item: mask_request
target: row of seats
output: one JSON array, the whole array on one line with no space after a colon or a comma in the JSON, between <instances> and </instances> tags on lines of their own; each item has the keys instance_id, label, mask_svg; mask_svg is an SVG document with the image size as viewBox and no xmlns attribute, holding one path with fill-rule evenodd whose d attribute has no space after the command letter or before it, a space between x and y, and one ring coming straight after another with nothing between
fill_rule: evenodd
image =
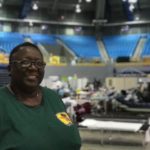
<instances>
[{"instance_id":1,"label":"row of seats","mask_svg":"<svg viewBox=\"0 0 150 150\"><path fill-rule=\"evenodd\" d=\"M41 43L39 44L48 45L56 45L57 43L57 39L61 39L75 54L77 57L84 58L88 58L86 59L93 58L99 58L100 60L101 56L98 47L97 43L96 42L96 38L93 36L75 36L57 35L52 35L34 34L27 34L11 33L7 33L4 32L0 33L0 51L4 51L9 54L12 49L17 45L21 43L23 43L24 40L30 40L36 44Z\"/></svg>"},{"instance_id":2,"label":"row of seats","mask_svg":"<svg viewBox=\"0 0 150 150\"><path fill-rule=\"evenodd\" d=\"M33 34L24 34L8 32L0 32L0 52L4 52L9 54L14 47L19 44L24 42L26 39L30 40L36 44L41 43L39 44L48 45L57 45L57 41L58 39L62 41L66 46L72 50L77 57L82 58L90 59L93 58L97 58L102 59L101 52L98 47L96 38L93 36L69 35L55 35ZM102 40L104 44L105 48L107 52L109 57L115 59L120 56L131 57L132 57L140 38L144 36L140 34L136 34L134 35L126 35L108 36L104 36ZM149 52L150 44L150 36L149 34L145 34L147 37L147 41L144 48L142 52L142 56L149 55L150 55L150 50Z\"/></svg>"},{"instance_id":3,"label":"row of seats","mask_svg":"<svg viewBox=\"0 0 150 150\"><path fill-rule=\"evenodd\" d=\"M103 42L105 46L106 50L108 54L111 58L115 59L122 56L127 57L132 57L137 45L139 40L140 40L141 36L142 35L137 34L135 35L124 35L120 36L122 35L114 36L104 36L103 38Z\"/></svg>"},{"instance_id":4,"label":"row of seats","mask_svg":"<svg viewBox=\"0 0 150 150\"><path fill-rule=\"evenodd\" d=\"M18 33L13 32L15 33L13 33L9 32L11 33L7 32L0 32L0 50L1 52L5 52L5 53L9 54L12 49L17 45L21 43L23 43L24 39L22 35Z\"/></svg>"},{"instance_id":5,"label":"row of seats","mask_svg":"<svg viewBox=\"0 0 150 150\"><path fill-rule=\"evenodd\" d=\"M38 43L46 45L56 45L57 44L55 35L49 35L37 34L33 33L35 34L27 34L23 36L26 38L30 38L34 43L38 44Z\"/></svg>"},{"instance_id":6,"label":"row of seats","mask_svg":"<svg viewBox=\"0 0 150 150\"><path fill-rule=\"evenodd\" d=\"M67 45L78 57L83 58L89 59L92 58L100 58L101 60L101 56L96 40L97 39L93 36L73 36L59 35L61 36L56 36Z\"/></svg>"}]
</instances>

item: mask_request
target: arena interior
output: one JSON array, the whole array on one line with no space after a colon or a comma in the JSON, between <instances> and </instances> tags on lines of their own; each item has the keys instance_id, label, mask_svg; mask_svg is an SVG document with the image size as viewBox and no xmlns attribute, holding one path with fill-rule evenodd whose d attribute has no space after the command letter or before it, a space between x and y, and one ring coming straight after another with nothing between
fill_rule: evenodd
<instances>
[{"instance_id":1,"label":"arena interior","mask_svg":"<svg viewBox=\"0 0 150 150\"><path fill-rule=\"evenodd\" d=\"M30 42L36 44L40 49L44 57L44 61L46 62L45 75L43 80L40 86L45 86L54 90L61 96L63 101L70 116L78 126L82 140L82 150L135 150L148 150L150 141L150 49L150 0L0 0L0 87L9 83L9 75L7 70L7 66L9 62L9 54L14 47L24 42Z\"/></svg>"}]
</instances>

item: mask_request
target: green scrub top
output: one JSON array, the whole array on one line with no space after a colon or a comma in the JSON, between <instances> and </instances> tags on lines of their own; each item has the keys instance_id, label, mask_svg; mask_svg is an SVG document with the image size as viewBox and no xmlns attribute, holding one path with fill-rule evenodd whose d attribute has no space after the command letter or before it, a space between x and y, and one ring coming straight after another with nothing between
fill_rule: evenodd
<instances>
[{"instance_id":1,"label":"green scrub top","mask_svg":"<svg viewBox=\"0 0 150 150\"><path fill-rule=\"evenodd\" d=\"M0 150L57 150L80 150L81 141L78 130L75 124L72 123L68 116L65 112L65 107L63 103L57 94L53 91L45 87L41 87L43 95L42 104L38 106L34 107L30 107L17 100L15 96L9 91L7 87L0 88Z\"/></svg>"}]
</instances>

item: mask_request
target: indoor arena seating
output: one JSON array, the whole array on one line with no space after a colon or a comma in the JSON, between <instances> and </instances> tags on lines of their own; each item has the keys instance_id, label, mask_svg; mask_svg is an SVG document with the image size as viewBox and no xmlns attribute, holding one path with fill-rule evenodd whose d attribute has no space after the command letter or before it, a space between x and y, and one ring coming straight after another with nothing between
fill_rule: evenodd
<instances>
[{"instance_id":1,"label":"indoor arena seating","mask_svg":"<svg viewBox=\"0 0 150 150\"><path fill-rule=\"evenodd\" d=\"M143 64L148 65L150 64L150 34L147 34L147 39L144 46L142 50L141 56L142 62Z\"/></svg>"},{"instance_id":2,"label":"indoor arena seating","mask_svg":"<svg viewBox=\"0 0 150 150\"><path fill-rule=\"evenodd\" d=\"M103 39L104 44L107 52L110 57L111 58L115 60L119 57L130 57L128 58L132 57L133 54L135 50L137 45L140 38L140 35L138 34L134 35L122 35L108 36L104 36Z\"/></svg>"},{"instance_id":3,"label":"indoor arena seating","mask_svg":"<svg viewBox=\"0 0 150 150\"><path fill-rule=\"evenodd\" d=\"M19 44L23 43L24 42L24 38L23 35L19 34L20 33L5 32L0 32L0 50L7 54L9 54L12 49Z\"/></svg>"},{"instance_id":4,"label":"indoor arena seating","mask_svg":"<svg viewBox=\"0 0 150 150\"><path fill-rule=\"evenodd\" d=\"M36 44L41 43L39 44L50 45L56 45L57 43L56 44L56 39L54 35L39 34L34 34L36 33L32 34L25 34L26 37L31 39L33 43L34 42Z\"/></svg>"},{"instance_id":5,"label":"indoor arena seating","mask_svg":"<svg viewBox=\"0 0 150 150\"><path fill-rule=\"evenodd\" d=\"M9 83L10 79L9 73L7 69L7 65L4 65L0 64L0 87Z\"/></svg>"},{"instance_id":6,"label":"indoor arena seating","mask_svg":"<svg viewBox=\"0 0 150 150\"><path fill-rule=\"evenodd\" d=\"M96 58L101 59L101 55L99 50L98 47L96 40L97 39L93 36L79 36L75 35L71 36L67 35L61 35L57 36L65 45L71 49L78 58L91 59Z\"/></svg>"},{"instance_id":7,"label":"indoor arena seating","mask_svg":"<svg viewBox=\"0 0 150 150\"><path fill-rule=\"evenodd\" d=\"M61 40L75 55L80 61L81 59L81 63L85 64L85 62L89 63L99 64L97 65L102 64L103 60L102 49L98 47L98 44L95 37L94 36L70 35L59 35L39 34L34 33L26 34L17 33L9 32L0 32L0 52L5 53L9 55L10 51L17 45L24 42L26 38L27 39L30 39L33 43L38 44L36 45L41 44L49 54L58 50L57 46L60 44L56 40ZM143 37L139 34L136 34L132 35L125 35L105 36L104 35L102 43L103 42L107 53L110 58L115 60L119 57L127 57L131 58L133 55L137 47L139 40ZM150 54L149 50L150 46L150 34L146 34L147 37L145 45L142 51L141 56L142 59L147 61L148 59L148 63L150 62L149 58ZM98 59L98 63L96 62ZM88 61L91 60L93 61Z\"/></svg>"},{"instance_id":8,"label":"indoor arena seating","mask_svg":"<svg viewBox=\"0 0 150 150\"><path fill-rule=\"evenodd\" d=\"M37 45L38 45L38 46L43 54L44 58L44 60L48 65L50 62L50 54L54 54L54 56L57 51L57 48L58 44L57 44L55 35L47 34L41 34L33 33L31 34L24 34L27 40L31 41L32 42Z\"/></svg>"},{"instance_id":9,"label":"indoor arena seating","mask_svg":"<svg viewBox=\"0 0 150 150\"><path fill-rule=\"evenodd\" d=\"M144 47L142 51L141 57L150 57L150 34L147 35L147 40Z\"/></svg>"}]
</instances>

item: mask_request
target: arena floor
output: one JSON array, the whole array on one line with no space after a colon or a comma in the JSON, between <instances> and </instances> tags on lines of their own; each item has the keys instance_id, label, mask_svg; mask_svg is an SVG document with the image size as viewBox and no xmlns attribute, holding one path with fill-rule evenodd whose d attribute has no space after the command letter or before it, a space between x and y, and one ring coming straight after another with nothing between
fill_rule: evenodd
<instances>
[{"instance_id":1,"label":"arena floor","mask_svg":"<svg viewBox=\"0 0 150 150\"><path fill-rule=\"evenodd\" d=\"M104 134L103 135L105 138L103 142L99 139L103 136L100 136L100 133L96 132L86 131L80 129L80 134L82 141L82 145L81 150L150 150L150 144L144 145L143 144L143 135L141 134L133 134L133 135L126 133L128 134L120 134L116 133L112 135L112 133L111 132L112 137L111 142L108 135L110 135L110 133Z\"/></svg>"},{"instance_id":2,"label":"arena floor","mask_svg":"<svg viewBox=\"0 0 150 150\"><path fill-rule=\"evenodd\" d=\"M92 144L93 145L89 144L83 144L81 150L150 150L150 146L142 147L144 146L127 146L113 145L98 145L94 144L96 145Z\"/></svg>"}]
</instances>

